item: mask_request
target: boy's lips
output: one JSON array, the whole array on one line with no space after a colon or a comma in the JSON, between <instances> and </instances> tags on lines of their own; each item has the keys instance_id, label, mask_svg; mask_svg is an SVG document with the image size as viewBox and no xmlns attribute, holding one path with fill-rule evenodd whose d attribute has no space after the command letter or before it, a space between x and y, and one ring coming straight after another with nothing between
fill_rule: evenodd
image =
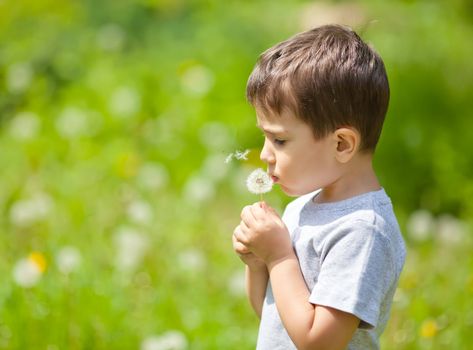
<instances>
[{"instance_id":1,"label":"boy's lips","mask_svg":"<svg viewBox=\"0 0 473 350\"><path fill-rule=\"evenodd\" d=\"M273 183L277 183L279 179L277 176L271 175L271 180L272 178Z\"/></svg>"}]
</instances>

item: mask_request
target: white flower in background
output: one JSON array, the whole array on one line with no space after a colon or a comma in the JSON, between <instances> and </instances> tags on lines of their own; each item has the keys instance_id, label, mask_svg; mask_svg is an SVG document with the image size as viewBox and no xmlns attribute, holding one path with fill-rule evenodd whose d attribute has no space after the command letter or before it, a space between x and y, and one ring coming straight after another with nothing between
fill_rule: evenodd
<instances>
[{"instance_id":1,"label":"white flower in background","mask_svg":"<svg viewBox=\"0 0 473 350\"><path fill-rule=\"evenodd\" d=\"M231 148L232 144L234 143L233 138L229 130L226 125L218 122L211 122L203 125L199 131L199 138L201 142L208 150L215 151L220 151L223 149L227 149Z\"/></svg>"},{"instance_id":2,"label":"white flower in background","mask_svg":"<svg viewBox=\"0 0 473 350\"><path fill-rule=\"evenodd\" d=\"M76 248L72 246L63 246L59 251L56 256L56 263L58 268L60 272L64 274L68 274L78 269L81 263L82 258L80 251Z\"/></svg>"},{"instance_id":3,"label":"white flower in background","mask_svg":"<svg viewBox=\"0 0 473 350\"><path fill-rule=\"evenodd\" d=\"M15 202L12 206L10 210L10 219L13 224L17 226L27 226L43 219L47 217L51 210L53 205L52 199L47 194L39 193L28 199L23 199Z\"/></svg>"},{"instance_id":4,"label":"white flower in background","mask_svg":"<svg viewBox=\"0 0 473 350\"><path fill-rule=\"evenodd\" d=\"M246 182L247 188L251 193L258 194L262 194L271 191L273 185L273 181L267 172L260 168L258 168L251 173L247 178Z\"/></svg>"},{"instance_id":5,"label":"white flower in background","mask_svg":"<svg viewBox=\"0 0 473 350\"><path fill-rule=\"evenodd\" d=\"M77 107L69 106L64 109L57 118L55 123L56 129L60 135L64 138L68 139L72 139L83 136L87 135L89 130L89 126L88 117L87 113L83 110Z\"/></svg>"},{"instance_id":6,"label":"white flower in background","mask_svg":"<svg viewBox=\"0 0 473 350\"><path fill-rule=\"evenodd\" d=\"M211 70L203 66L199 65L195 65L187 69L184 73L181 78L181 84L184 91L191 95L198 96L203 96L207 94L214 85L214 76Z\"/></svg>"},{"instance_id":7,"label":"white flower in background","mask_svg":"<svg viewBox=\"0 0 473 350\"><path fill-rule=\"evenodd\" d=\"M223 179L227 174L229 168L222 166L223 159L223 155L219 154L214 154L207 157L203 163L201 171L203 176L217 181Z\"/></svg>"},{"instance_id":8,"label":"white flower in background","mask_svg":"<svg viewBox=\"0 0 473 350\"><path fill-rule=\"evenodd\" d=\"M150 204L144 201L140 200L134 200L128 205L127 212L129 219L135 223L144 224L150 223L153 217L153 212Z\"/></svg>"},{"instance_id":9,"label":"white flower in background","mask_svg":"<svg viewBox=\"0 0 473 350\"><path fill-rule=\"evenodd\" d=\"M143 187L154 190L163 188L168 184L169 180L169 175L168 171L165 166L158 163L145 163L140 169L137 178L138 183L142 185Z\"/></svg>"},{"instance_id":10,"label":"white flower in background","mask_svg":"<svg viewBox=\"0 0 473 350\"><path fill-rule=\"evenodd\" d=\"M407 230L409 235L414 239L418 241L424 241L428 239L434 230L435 222L434 218L430 212L426 210L418 210L412 213L407 222Z\"/></svg>"},{"instance_id":11,"label":"white flower in background","mask_svg":"<svg viewBox=\"0 0 473 350\"><path fill-rule=\"evenodd\" d=\"M437 233L440 240L445 243L456 244L461 243L465 237L466 231L466 224L453 216L448 214L445 214L440 216L437 220Z\"/></svg>"},{"instance_id":12,"label":"white flower in background","mask_svg":"<svg viewBox=\"0 0 473 350\"><path fill-rule=\"evenodd\" d=\"M16 114L10 122L9 129L10 135L16 139L21 140L28 140L32 139L37 135L41 125L40 119L36 113L25 111Z\"/></svg>"},{"instance_id":13,"label":"white flower in background","mask_svg":"<svg viewBox=\"0 0 473 350\"><path fill-rule=\"evenodd\" d=\"M19 93L25 91L30 85L32 81L33 75L33 70L30 64L22 62L13 64L7 68L6 77L6 86L8 90L13 93Z\"/></svg>"},{"instance_id":14,"label":"white flower in background","mask_svg":"<svg viewBox=\"0 0 473 350\"><path fill-rule=\"evenodd\" d=\"M232 295L239 296L241 297L246 295L246 287L245 272L242 270L238 270L231 275L228 281L228 287L229 291Z\"/></svg>"},{"instance_id":15,"label":"white flower in background","mask_svg":"<svg viewBox=\"0 0 473 350\"><path fill-rule=\"evenodd\" d=\"M182 252L178 254L178 262L181 268L187 270L198 271L202 270L205 266L207 261L204 254L200 250L194 249L189 249Z\"/></svg>"},{"instance_id":16,"label":"white flower in background","mask_svg":"<svg viewBox=\"0 0 473 350\"><path fill-rule=\"evenodd\" d=\"M125 43L126 35L125 31L117 24L108 24L101 27L98 31L96 39L97 45L101 48L106 51L116 51L121 49Z\"/></svg>"},{"instance_id":17,"label":"white flower in background","mask_svg":"<svg viewBox=\"0 0 473 350\"><path fill-rule=\"evenodd\" d=\"M176 330L172 330L166 332L160 336L154 335L148 337L142 341L141 345L140 350L184 350L188 348L188 342L186 336L181 332Z\"/></svg>"},{"instance_id":18,"label":"white flower in background","mask_svg":"<svg viewBox=\"0 0 473 350\"><path fill-rule=\"evenodd\" d=\"M135 114L140 111L141 105L141 97L138 91L132 87L126 86L122 86L115 90L112 94L109 101L109 112L114 115L120 117L129 117Z\"/></svg>"},{"instance_id":19,"label":"white flower in background","mask_svg":"<svg viewBox=\"0 0 473 350\"><path fill-rule=\"evenodd\" d=\"M184 195L186 199L192 202L203 202L211 198L215 195L215 188L213 182L208 178L196 175L194 175L187 181L184 187Z\"/></svg>"},{"instance_id":20,"label":"white flower in background","mask_svg":"<svg viewBox=\"0 0 473 350\"><path fill-rule=\"evenodd\" d=\"M13 279L19 286L23 287L28 288L32 287L38 283L41 278L42 274L45 270L46 266L46 262L43 255L37 252L34 252L27 257L19 260L15 265L13 269Z\"/></svg>"},{"instance_id":21,"label":"white flower in background","mask_svg":"<svg viewBox=\"0 0 473 350\"><path fill-rule=\"evenodd\" d=\"M148 240L145 235L132 228L126 227L121 227L115 234L114 240L116 252L116 267L123 271L130 271L136 268L141 262L148 247Z\"/></svg>"}]
</instances>

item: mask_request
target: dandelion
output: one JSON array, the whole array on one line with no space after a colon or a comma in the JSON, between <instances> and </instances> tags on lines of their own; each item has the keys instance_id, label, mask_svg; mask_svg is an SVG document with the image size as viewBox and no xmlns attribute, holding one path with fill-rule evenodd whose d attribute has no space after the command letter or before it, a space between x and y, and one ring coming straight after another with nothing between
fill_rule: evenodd
<instances>
[{"instance_id":1,"label":"dandelion","mask_svg":"<svg viewBox=\"0 0 473 350\"><path fill-rule=\"evenodd\" d=\"M9 131L12 137L18 140L29 140L34 138L38 134L41 124L40 120L37 114L31 112L25 111L17 114L12 120L10 124Z\"/></svg>"},{"instance_id":2,"label":"dandelion","mask_svg":"<svg viewBox=\"0 0 473 350\"><path fill-rule=\"evenodd\" d=\"M409 218L407 224L407 230L412 238L418 241L426 241L430 236L434 228L435 221L432 215L429 211L425 210L418 210L413 213Z\"/></svg>"},{"instance_id":3,"label":"dandelion","mask_svg":"<svg viewBox=\"0 0 473 350\"><path fill-rule=\"evenodd\" d=\"M24 227L46 218L49 213L52 210L53 202L52 200L47 194L39 193L28 199L23 199L16 202L12 205L10 212L10 218L11 222L15 225Z\"/></svg>"},{"instance_id":4,"label":"dandelion","mask_svg":"<svg viewBox=\"0 0 473 350\"><path fill-rule=\"evenodd\" d=\"M61 248L56 257L56 263L58 268L60 272L66 275L72 272L78 268L81 262L81 255L78 249L72 246L66 246Z\"/></svg>"},{"instance_id":5,"label":"dandelion","mask_svg":"<svg viewBox=\"0 0 473 350\"><path fill-rule=\"evenodd\" d=\"M252 193L261 195L261 202L262 200L262 194L271 191L273 182L269 174L262 169L258 168L251 173L247 178L246 183L248 190Z\"/></svg>"},{"instance_id":6,"label":"dandelion","mask_svg":"<svg viewBox=\"0 0 473 350\"><path fill-rule=\"evenodd\" d=\"M235 296L242 297L245 295L245 275L244 271L240 270L233 273L228 280L227 284L229 292L233 295Z\"/></svg>"},{"instance_id":7,"label":"dandelion","mask_svg":"<svg viewBox=\"0 0 473 350\"><path fill-rule=\"evenodd\" d=\"M420 335L424 338L432 338L438 333L439 329L439 327L436 321L432 319L427 319L422 323L420 331Z\"/></svg>"},{"instance_id":8,"label":"dandelion","mask_svg":"<svg viewBox=\"0 0 473 350\"><path fill-rule=\"evenodd\" d=\"M116 251L116 265L119 270L126 272L131 272L140 264L148 248L148 240L146 236L132 228L126 227L121 227L115 234L114 240Z\"/></svg>"},{"instance_id":9,"label":"dandelion","mask_svg":"<svg viewBox=\"0 0 473 350\"><path fill-rule=\"evenodd\" d=\"M206 95L212 88L214 84L214 75L212 71L206 67L201 65L197 65L187 69L183 74L181 78L181 83L183 90L189 94L194 96L199 97Z\"/></svg>"},{"instance_id":10,"label":"dandelion","mask_svg":"<svg viewBox=\"0 0 473 350\"><path fill-rule=\"evenodd\" d=\"M55 124L56 128L58 132L63 138L70 139L78 138L87 134L89 127L89 118L86 111L76 107L70 106L64 109L58 117Z\"/></svg>"},{"instance_id":11,"label":"dandelion","mask_svg":"<svg viewBox=\"0 0 473 350\"><path fill-rule=\"evenodd\" d=\"M29 256L18 261L14 267L13 272L13 279L19 286L23 287L28 288L32 287L38 283L40 279L42 274L46 268L46 261L43 255L37 252L32 252Z\"/></svg>"},{"instance_id":12,"label":"dandelion","mask_svg":"<svg viewBox=\"0 0 473 350\"><path fill-rule=\"evenodd\" d=\"M109 112L113 115L122 118L130 117L134 115L140 111L141 107L141 96L139 92L135 88L128 86L121 86L115 90L109 100Z\"/></svg>"},{"instance_id":13,"label":"dandelion","mask_svg":"<svg viewBox=\"0 0 473 350\"><path fill-rule=\"evenodd\" d=\"M179 266L183 269L191 271L202 271L206 264L206 259L204 253L197 249L189 249L182 252L177 256L178 260Z\"/></svg>"},{"instance_id":14,"label":"dandelion","mask_svg":"<svg viewBox=\"0 0 473 350\"><path fill-rule=\"evenodd\" d=\"M42 274L46 269L47 263L45 258L42 253L36 252L32 252L28 257L28 259L34 263L40 271Z\"/></svg>"},{"instance_id":15,"label":"dandelion","mask_svg":"<svg viewBox=\"0 0 473 350\"><path fill-rule=\"evenodd\" d=\"M146 224L150 223L153 217L153 212L151 206L147 202L139 200L133 200L129 205L127 209L127 214L131 221L140 224Z\"/></svg>"},{"instance_id":16,"label":"dandelion","mask_svg":"<svg viewBox=\"0 0 473 350\"><path fill-rule=\"evenodd\" d=\"M192 175L183 188L184 195L189 201L198 203L207 201L215 195L215 186L212 180L206 177L198 175Z\"/></svg>"},{"instance_id":17,"label":"dandelion","mask_svg":"<svg viewBox=\"0 0 473 350\"><path fill-rule=\"evenodd\" d=\"M154 335L147 337L141 344L141 350L183 350L188 348L188 342L185 336L182 332L175 330L171 330L173 331L168 331L161 335L160 336Z\"/></svg>"},{"instance_id":18,"label":"dandelion","mask_svg":"<svg viewBox=\"0 0 473 350\"><path fill-rule=\"evenodd\" d=\"M30 63L26 62L21 62L10 65L7 69L6 74L6 86L8 90L13 93L21 93L25 91L31 85L33 78L34 72L32 67Z\"/></svg>"},{"instance_id":19,"label":"dandelion","mask_svg":"<svg viewBox=\"0 0 473 350\"><path fill-rule=\"evenodd\" d=\"M154 190L164 188L168 184L169 180L169 175L168 171L166 167L158 163L153 163L145 163L139 170L137 179L140 185L147 189Z\"/></svg>"}]
</instances>

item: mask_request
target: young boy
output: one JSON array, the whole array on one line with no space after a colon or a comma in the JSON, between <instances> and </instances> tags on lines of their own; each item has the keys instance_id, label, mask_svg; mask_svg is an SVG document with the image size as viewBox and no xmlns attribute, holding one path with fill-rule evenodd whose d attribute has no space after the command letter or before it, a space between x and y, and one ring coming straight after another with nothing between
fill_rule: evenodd
<instances>
[{"instance_id":1,"label":"young boy","mask_svg":"<svg viewBox=\"0 0 473 350\"><path fill-rule=\"evenodd\" d=\"M326 25L297 35L271 48L262 54L248 81L247 97L256 110L258 127L264 132L265 140L260 157L266 163L272 179L289 196L301 196L288 205L282 218L264 202L243 207L240 224L233 233L233 248L246 265L247 291L251 305L261 319L257 347L262 350L291 349L379 349L379 338L387 323L392 300L405 259L405 247L390 200L379 183L372 166L372 157L381 131L389 100L389 86L382 58L353 31L339 25Z\"/></svg>"}]
</instances>

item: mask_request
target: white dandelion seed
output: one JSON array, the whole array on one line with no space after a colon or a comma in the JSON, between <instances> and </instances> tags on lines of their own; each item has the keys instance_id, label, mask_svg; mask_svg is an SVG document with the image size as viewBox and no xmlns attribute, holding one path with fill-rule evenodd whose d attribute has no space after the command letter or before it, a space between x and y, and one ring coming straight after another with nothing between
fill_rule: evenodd
<instances>
[{"instance_id":1,"label":"white dandelion seed","mask_svg":"<svg viewBox=\"0 0 473 350\"><path fill-rule=\"evenodd\" d=\"M260 168L259 168L250 173L246 181L247 188L250 192L256 194L262 194L271 191L273 185L273 181L267 172Z\"/></svg>"},{"instance_id":2,"label":"white dandelion seed","mask_svg":"<svg viewBox=\"0 0 473 350\"><path fill-rule=\"evenodd\" d=\"M235 152L234 157L238 160L248 160L248 158L247 157L250 151L251 150L247 149L243 151L238 151L238 150Z\"/></svg>"},{"instance_id":3,"label":"white dandelion seed","mask_svg":"<svg viewBox=\"0 0 473 350\"><path fill-rule=\"evenodd\" d=\"M225 161L224 159L225 164L227 164L231 162L234 155L235 154L231 153L225 158Z\"/></svg>"}]
</instances>

